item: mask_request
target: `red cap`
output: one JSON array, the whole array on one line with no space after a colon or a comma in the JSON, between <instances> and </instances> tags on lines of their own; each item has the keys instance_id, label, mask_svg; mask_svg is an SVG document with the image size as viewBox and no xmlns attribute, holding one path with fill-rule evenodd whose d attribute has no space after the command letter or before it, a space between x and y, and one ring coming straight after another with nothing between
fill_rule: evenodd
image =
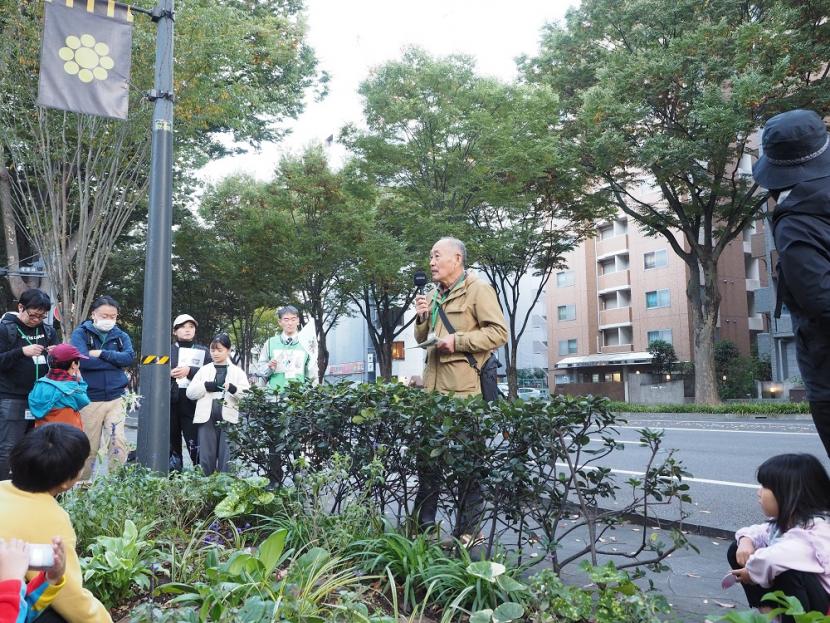
<instances>
[{"instance_id":1,"label":"red cap","mask_svg":"<svg viewBox=\"0 0 830 623\"><path fill-rule=\"evenodd\" d=\"M50 359L55 363L60 363L69 362L78 359L89 359L89 357L82 354L80 352L75 346L67 343L61 343L54 348L49 354Z\"/></svg>"}]
</instances>

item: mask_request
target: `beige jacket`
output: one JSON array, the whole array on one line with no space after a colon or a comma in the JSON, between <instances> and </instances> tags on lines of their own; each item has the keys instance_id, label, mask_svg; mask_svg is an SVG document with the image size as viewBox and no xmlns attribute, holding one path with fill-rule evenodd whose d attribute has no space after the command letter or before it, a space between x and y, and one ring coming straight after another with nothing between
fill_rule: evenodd
<instances>
[{"instance_id":1,"label":"beige jacket","mask_svg":"<svg viewBox=\"0 0 830 623\"><path fill-rule=\"evenodd\" d=\"M492 351L505 344L507 340L507 330L504 317L498 303L495 291L491 285L468 271L463 283L450 293L443 306L444 311L455 330L455 353L438 353L434 346L427 349L424 373L424 388L429 391L454 394L461 397L480 394L480 382L476 370L470 366L465 353L472 353L480 370ZM415 338L419 343L426 340L430 332L431 314L425 322L415 322ZM449 333L438 315L434 331L438 338L446 337ZM432 305L437 305L437 291L433 293Z\"/></svg>"}]
</instances>

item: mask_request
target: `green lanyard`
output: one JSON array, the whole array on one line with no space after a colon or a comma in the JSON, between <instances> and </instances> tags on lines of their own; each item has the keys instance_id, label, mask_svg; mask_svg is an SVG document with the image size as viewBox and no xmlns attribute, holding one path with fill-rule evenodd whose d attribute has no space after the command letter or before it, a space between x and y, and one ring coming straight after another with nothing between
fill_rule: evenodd
<instances>
[{"instance_id":1,"label":"green lanyard","mask_svg":"<svg viewBox=\"0 0 830 623\"><path fill-rule=\"evenodd\" d=\"M26 341L29 346L33 345L33 344L29 336L28 336L21 330L18 325L17 329L21 337ZM37 380L39 377L39 366L40 364L36 361L34 361L35 366L36 370L36 374L35 379ZM35 334L36 341L39 341L40 337L38 334ZM44 336L45 338L45 331Z\"/></svg>"},{"instance_id":2,"label":"green lanyard","mask_svg":"<svg viewBox=\"0 0 830 623\"><path fill-rule=\"evenodd\" d=\"M431 309L431 330L434 331L437 323L438 313L438 309L444 304L451 293L463 283L466 275L462 273L461 277L456 281L454 285L450 288L441 296L436 289L435 293L434 291Z\"/></svg>"}]
</instances>

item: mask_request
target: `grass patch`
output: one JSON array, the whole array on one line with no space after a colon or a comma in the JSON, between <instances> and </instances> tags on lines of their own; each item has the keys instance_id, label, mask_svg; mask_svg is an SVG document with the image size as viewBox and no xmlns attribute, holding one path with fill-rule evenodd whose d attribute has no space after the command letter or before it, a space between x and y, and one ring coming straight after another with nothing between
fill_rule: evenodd
<instances>
[{"instance_id":1,"label":"grass patch","mask_svg":"<svg viewBox=\"0 0 830 623\"><path fill-rule=\"evenodd\" d=\"M809 406L808 402L786 402L774 403L770 402L744 403L725 403L717 405L682 404L640 404L612 401L609 408L615 412L638 413L694 413L717 414L765 415L788 414L809 414Z\"/></svg>"}]
</instances>

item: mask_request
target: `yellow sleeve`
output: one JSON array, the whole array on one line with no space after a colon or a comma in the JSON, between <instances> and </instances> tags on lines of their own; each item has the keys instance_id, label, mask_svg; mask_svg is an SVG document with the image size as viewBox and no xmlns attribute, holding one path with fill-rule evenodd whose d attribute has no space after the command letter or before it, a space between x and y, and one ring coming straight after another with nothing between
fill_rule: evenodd
<instances>
[{"instance_id":1,"label":"yellow sleeve","mask_svg":"<svg viewBox=\"0 0 830 623\"><path fill-rule=\"evenodd\" d=\"M112 619L106 607L87 590L83 586L82 572L76 550L77 537L66 514L60 523L64 523L55 534L70 535L63 540L66 550L66 567L63 586L61 590L57 591L52 602L53 609L65 619L74 623L112 623Z\"/></svg>"}]
</instances>

